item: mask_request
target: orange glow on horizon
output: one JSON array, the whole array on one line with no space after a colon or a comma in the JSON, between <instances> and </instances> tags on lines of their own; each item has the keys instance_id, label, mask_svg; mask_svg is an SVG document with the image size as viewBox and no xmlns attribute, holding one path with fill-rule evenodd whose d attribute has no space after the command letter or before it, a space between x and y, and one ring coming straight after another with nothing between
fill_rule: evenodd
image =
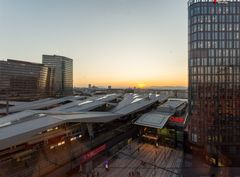
<instances>
[{"instance_id":1,"label":"orange glow on horizon","mask_svg":"<svg viewBox=\"0 0 240 177\"><path fill-rule=\"evenodd\" d=\"M139 83L139 85L138 83L136 87L142 89L146 87L146 84L142 83Z\"/></svg>"},{"instance_id":2,"label":"orange glow on horizon","mask_svg":"<svg viewBox=\"0 0 240 177\"><path fill-rule=\"evenodd\" d=\"M115 80L111 81L107 81L107 79L103 81L99 79L100 80L94 80L84 81L86 80L79 81L75 81L74 84L75 87L87 87L89 83L90 84L97 86L106 86L106 87L110 85L113 87L124 87L128 88L129 87L146 88L156 86L164 87L165 86L181 86L186 87L188 86L187 77L185 78L179 78L179 80L167 79L156 81L118 81Z\"/></svg>"}]
</instances>

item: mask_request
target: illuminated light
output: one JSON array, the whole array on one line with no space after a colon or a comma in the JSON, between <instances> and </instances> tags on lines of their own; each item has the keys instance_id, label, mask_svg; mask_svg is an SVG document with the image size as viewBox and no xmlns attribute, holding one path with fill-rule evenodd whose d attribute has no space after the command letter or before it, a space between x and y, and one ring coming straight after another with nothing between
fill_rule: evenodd
<instances>
[{"instance_id":1,"label":"illuminated light","mask_svg":"<svg viewBox=\"0 0 240 177\"><path fill-rule=\"evenodd\" d=\"M53 128L49 128L51 129L47 129L47 132L49 132L53 130Z\"/></svg>"},{"instance_id":2,"label":"illuminated light","mask_svg":"<svg viewBox=\"0 0 240 177\"><path fill-rule=\"evenodd\" d=\"M60 141L57 145L60 146L62 145Z\"/></svg>"},{"instance_id":3,"label":"illuminated light","mask_svg":"<svg viewBox=\"0 0 240 177\"><path fill-rule=\"evenodd\" d=\"M224 164L220 162L218 162L218 166L220 167L224 167Z\"/></svg>"},{"instance_id":4,"label":"illuminated light","mask_svg":"<svg viewBox=\"0 0 240 177\"><path fill-rule=\"evenodd\" d=\"M57 130L58 128L59 127L54 128Z\"/></svg>"},{"instance_id":5,"label":"illuminated light","mask_svg":"<svg viewBox=\"0 0 240 177\"><path fill-rule=\"evenodd\" d=\"M72 141L73 141L77 139L76 137L73 137L69 140Z\"/></svg>"},{"instance_id":6,"label":"illuminated light","mask_svg":"<svg viewBox=\"0 0 240 177\"><path fill-rule=\"evenodd\" d=\"M83 136L81 134L77 137L81 138Z\"/></svg>"},{"instance_id":7,"label":"illuminated light","mask_svg":"<svg viewBox=\"0 0 240 177\"><path fill-rule=\"evenodd\" d=\"M50 149L54 149L56 147L54 146L50 146Z\"/></svg>"}]
</instances>

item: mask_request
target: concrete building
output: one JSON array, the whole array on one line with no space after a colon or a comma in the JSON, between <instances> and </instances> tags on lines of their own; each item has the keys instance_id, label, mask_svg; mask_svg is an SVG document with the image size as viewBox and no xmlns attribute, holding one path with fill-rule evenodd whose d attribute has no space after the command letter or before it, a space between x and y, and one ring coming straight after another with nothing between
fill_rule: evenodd
<instances>
[{"instance_id":1,"label":"concrete building","mask_svg":"<svg viewBox=\"0 0 240 177\"><path fill-rule=\"evenodd\" d=\"M44 66L45 65L40 64L9 59L6 61L0 61L0 95L15 97L39 97L46 96L47 92L49 75L49 68Z\"/></svg>"},{"instance_id":2,"label":"concrete building","mask_svg":"<svg viewBox=\"0 0 240 177\"><path fill-rule=\"evenodd\" d=\"M51 55L43 55L42 58L42 63L46 66L53 69L53 76L52 87L50 88L53 95L63 96L64 95L71 95L73 92L73 60L69 58L63 56Z\"/></svg>"},{"instance_id":3,"label":"concrete building","mask_svg":"<svg viewBox=\"0 0 240 177\"><path fill-rule=\"evenodd\" d=\"M188 13L189 59L189 104L190 110L189 141L193 144L192 149L198 150L203 153L205 158L211 163L218 166L223 164L231 166L239 165L240 163L238 152L240 151L240 88L240 35L240 0L234 0L216 1L210 0L188 0Z\"/></svg>"}]
</instances>

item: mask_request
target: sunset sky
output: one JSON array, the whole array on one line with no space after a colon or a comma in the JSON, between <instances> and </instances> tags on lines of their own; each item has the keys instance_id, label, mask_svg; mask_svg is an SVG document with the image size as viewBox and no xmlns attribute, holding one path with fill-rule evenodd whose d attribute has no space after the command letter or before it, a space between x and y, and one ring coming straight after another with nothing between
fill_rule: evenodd
<instances>
[{"instance_id":1,"label":"sunset sky","mask_svg":"<svg viewBox=\"0 0 240 177\"><path fill-rule=\"evenodd\" d=\"M143 87L156 86L187 86L187 0L0 0L0 59L5 59L9 58L35 62L41 62L42 54L53 54L66 56L74 59L74 86L87 86L89 83L100 86L127 87L139 86Z\"/></svg>"}]
</instances>

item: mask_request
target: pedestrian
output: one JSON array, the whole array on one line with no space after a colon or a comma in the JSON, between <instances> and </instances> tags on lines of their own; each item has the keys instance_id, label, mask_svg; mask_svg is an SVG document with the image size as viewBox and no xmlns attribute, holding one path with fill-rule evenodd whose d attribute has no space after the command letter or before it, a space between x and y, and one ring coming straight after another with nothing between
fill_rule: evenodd
<instances>
[{"instance_id":1,"label":"pedestrian","mask_svg":"<svg viewBox=\"0 0 240 177\"><path fill-rule=\"evenodd\" d=\"M106 171L109 171L109 161L107 159L104 163L104 164Z\"/></svg>"}]
</instances>

